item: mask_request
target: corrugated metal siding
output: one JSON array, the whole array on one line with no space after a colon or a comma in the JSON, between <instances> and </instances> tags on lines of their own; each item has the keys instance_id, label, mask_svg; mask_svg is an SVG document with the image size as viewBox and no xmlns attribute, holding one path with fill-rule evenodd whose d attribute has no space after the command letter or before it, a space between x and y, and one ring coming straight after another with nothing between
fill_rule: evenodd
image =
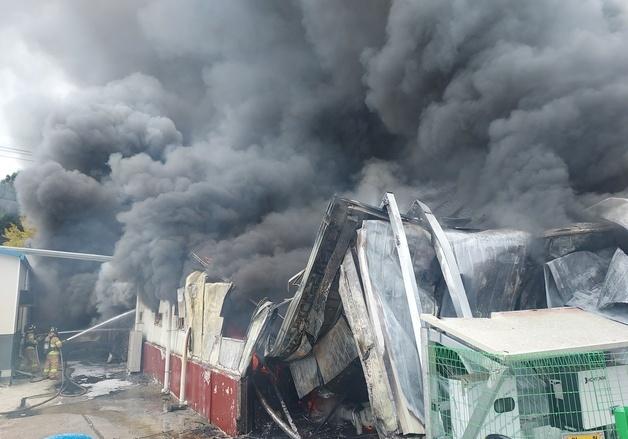
<instances>
[{"instance_id":1,"label":"corrugated metal siding","mask_svg":"<svg viewBox=\"0 0 628 439\"><path fill-rule=\"evenodd\" d=\"M234 436L238 434L238 420L240 413L238 405L239 398L238 393L240 388L238 380L228 376L217 370L212 370L207 366L188 360L186 375L186 397L189 407L205 417L213 424L229 435ZM163 384L165 361L165 353L160 347L145 341L143 348L142 368L144 373L153 377ZM178 398L180 389L181 358L177 355L171 354L170 362L171 366L170 390ZM246 404L246 401L242 400L242 404Z\"/></svg>"},{"instance_id":2,"label":"corrugated metal siding","mask_svg":"<svg viewBox=\"0 0 628 439\"><path fill-rule=\"evenodd\" d=\"M219 358L218 360L220 365L237 373L243 350L245 344L245 340L240 340L222 337L223 338L219 338L220 345Z\"/></svg>"},{"instance_id":3,"label":"corrugated metal siding","mask_svg":"<svg viewBox=\"0 0 628 439\"><path fill-rule=\"evenodd\" d=\"M176 356L178 355L171 354L170 365L171 365L170 388L171 392L178 397L180 396L180 386L181 364L182 362L180 357Z\"/></svg>"},{"instance_id":4,"label":"corrugated metal siding","mask_svg":"<svg viewBox=\"0 0 628 439\"><path fill-rule=\"evenodd\" d=\"M215 422L211 417L211 382L212 374L209 369L204 368L201 364L189 361L188 364L186 386L186 398L190 407L207 418L215 425L222 429L223 427Z\"/></svg>"},{"instance_id":5,"label":"corrugated metal siding","mask_svg":"<svg viewBox=\"0 0 628 439\"><path fill-rule=\"evenodd\" d=\"M239 383L235 380L219 373L213 372L211 381L212 391L211 396L212 400L211 409L211 422L216 425L228 434L235 435L237 431L238 407L237 407Z\"/></svg>"},{"instance_id":6,"label":"corrugated metal siding","mask_svg":"<svg viewBox=\"0 0 628 439\"><path fill-rule=\"evenodd\" d=\"M142 365L142 369L144 373L156 378L159 382L163 382L165 359L163 351L156 346L145 342L143 346Z\"/></svg>"}]
</instances>

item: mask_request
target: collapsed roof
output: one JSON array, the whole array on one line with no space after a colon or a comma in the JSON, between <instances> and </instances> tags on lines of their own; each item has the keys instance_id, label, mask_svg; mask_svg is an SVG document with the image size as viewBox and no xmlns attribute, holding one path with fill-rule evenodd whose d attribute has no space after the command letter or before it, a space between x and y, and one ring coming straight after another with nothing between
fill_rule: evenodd
<instances>
[{"instance_id":1,"label":"collapsed roof","mask_svg":"<svg viewBox=\"0 0 628 439\"><path fill-rule=\"evenodd\" d=\"M427 206L417 200L406 215L400 214L393 195L387 193L380 208L343 198L334 198L328 206L305 269L290 281L297 289L283 317L268 325L260 356L289 365L299 399L318 388L329 385L358 361L368 390L369 413L380 436L423 432L423 411L419 312L437 316L488 317L493 312L561 306L576 306L628 323L628 257L624 252L627 247L628 200L616 199L600 203L589 211L594 221L547 231L539 236L518 230L505 229L483 230L467 229L458 221L451 219L437 220Z\"/></svg>"}]
</instances>

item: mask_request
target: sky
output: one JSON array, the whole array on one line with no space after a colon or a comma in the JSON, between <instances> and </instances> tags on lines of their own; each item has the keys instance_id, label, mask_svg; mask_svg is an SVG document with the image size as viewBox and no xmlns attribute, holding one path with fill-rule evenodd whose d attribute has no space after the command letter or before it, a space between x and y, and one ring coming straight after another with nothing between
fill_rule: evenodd
<instances>
[{"instance_id":1,"label":"sky","mask_svg":"<svg viewBox=\"0 0 628 439\"><path fill-rule=\"evenodd\" d=\"M63 100L68 94L76 88L53 59L32 45L27 44L21 35L9 26L0 26L0 179L34 163L28 154L13 153L6 148L29 151L33 151L38 140L23 136L18 131L18 127L11 127L16 112L29 110L24 106L20 106L20 102L28 102L30 98L36 95L43 97L51 102Z\"/></svg>"}]
</instances>

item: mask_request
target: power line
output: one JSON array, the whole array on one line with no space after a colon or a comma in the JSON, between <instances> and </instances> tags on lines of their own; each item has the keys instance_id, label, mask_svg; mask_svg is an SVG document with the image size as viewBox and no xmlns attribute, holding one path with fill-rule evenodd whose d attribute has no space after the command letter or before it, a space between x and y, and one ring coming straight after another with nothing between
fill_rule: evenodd
<instances>
[{"instance_id":1,"label":"power line","mask_svg":"<svg viewBox=\"0 0 628 439\"><path fill-rule=\"evenodd\" d=\"M33 149L29 148L22 147L16 146L5 145L7 144L3 145L0 145L0 147L5 148L16 149L24 151L29 151L29 152Z\"/></svg>"},{"instance_id":2,"label":"power line","mask_svg":"<svg viewBox=\"0 0 628 439\"><path fill-rule=\"evenodd\" d=\"M18 160L22 161L35 162L35 160L30 158L23 157L19 157L3 154L5 153L0 152L0 157L11 159Z\"/></svg>"},{"instance_id":3,"label":"power line","mask_svg":"<svg viewBox=\"0 0 628 439\"><path fill-rule=\"evenodd\" d=\"M11 147L5 146L0 146L0 150L4 150L7 152L11 152L19 154L29 155L33 155L33 152L25 149Z\"/></svg>"},{"instance_id":4,"label":"power line","mask_svg":"<svg viewBox=\"0 0 628 439\"><path fill-rule=\"evenodd\" d=\"M17 160L25 162L34 162L34 156L32 151L27 149L4 145L0 145L0 157L8 159Z\"/></svg>"}]
</instances>

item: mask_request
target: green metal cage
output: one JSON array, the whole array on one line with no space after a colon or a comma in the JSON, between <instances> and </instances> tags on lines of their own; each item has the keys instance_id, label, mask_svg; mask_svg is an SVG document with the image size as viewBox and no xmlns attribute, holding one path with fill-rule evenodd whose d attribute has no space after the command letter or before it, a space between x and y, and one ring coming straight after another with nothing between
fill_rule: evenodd
<instances>
[{"instance_id":1,"label":"green metal cage","mask_svg":"<svg viewBox=\"0 0 628 439\"><path fill-rule=\"evenodd\" d=\"M512 439L611 439L618 438L613 416L613 408L626 405L628 397L628 351L585 352L551 355L499 356L464 347L451 347L430 341L428 348L428 368L427 375L431 437L441 439L482 439L503 436Z\"/></svg>"}]
</instances>

